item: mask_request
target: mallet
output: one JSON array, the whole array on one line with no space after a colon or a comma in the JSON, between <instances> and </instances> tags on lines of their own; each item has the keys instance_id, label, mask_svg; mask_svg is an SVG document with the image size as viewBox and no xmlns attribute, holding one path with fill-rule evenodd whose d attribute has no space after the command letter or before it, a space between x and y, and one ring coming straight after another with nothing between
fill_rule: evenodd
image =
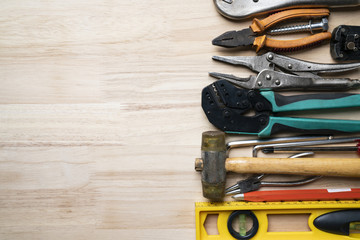
<instances>
[{"instance_id":1,"label":"mallet","mask_svg":"<svg viewBox=\"0 0 360 240\"><path fill-rule=\"evenodd\" d=\"M248 157L226 158L226 152L225 133L218 131L209 131L202 134L201 158L196 159L195 164L195 169L202 172L201 178L203 191L203 196L214 201L221 201L225 194L226 173L227 171L239 173L254 173L277 174L315 175L353 177L360 177L360 159L356 158L295 158L290 160L286 158L258 158Z\"/></svg>"}]
</instances>

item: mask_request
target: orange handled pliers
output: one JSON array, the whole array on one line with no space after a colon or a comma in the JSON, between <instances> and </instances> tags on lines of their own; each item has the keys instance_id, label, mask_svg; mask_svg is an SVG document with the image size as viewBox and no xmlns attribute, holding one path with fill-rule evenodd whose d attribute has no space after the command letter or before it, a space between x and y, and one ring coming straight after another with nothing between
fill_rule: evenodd
<instances>
[{"instance_id":1,"label":"orange handled pliers","mask_svg":"<svg viewBox=\"0 0 360 240\"><path fill-rule=\"evenodd\" d=\"M301 49L305 47L322 41L331 39L331 32L323 32L299 39L293 40L277 40L269 38L265 35L265 30L280 22L291 19L298 18L304 18L308 19L315 18L327 17L331 14L328 9L295 9L291 10L288 10L276 13L262 20L255 18L249 28L238 31L229 31L212 40L213 45L231 48L241 46L254 46L257 52L264 47L280 50L292 50Z\"/></svg>"}]
</instances>

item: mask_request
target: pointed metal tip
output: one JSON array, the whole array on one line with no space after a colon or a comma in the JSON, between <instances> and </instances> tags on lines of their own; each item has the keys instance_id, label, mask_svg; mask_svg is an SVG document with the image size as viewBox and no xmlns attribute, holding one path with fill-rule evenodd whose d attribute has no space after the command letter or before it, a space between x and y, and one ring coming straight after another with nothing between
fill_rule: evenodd
<instances>
[{"instance_id":1,"label":"pointed metal tip","mask_svg":"<svg viewBox=\"0 0 360 240\"><path fill-rule=\"evenodd\" d=\"M237 183L225 189L225 192L228 192L234 190L239 188L237 187L239 187Z\"/></svg>"},{"instance_id":2,"label":"pointed metal tip","mask_svg":"<svg viewBox=\"0 0 360 240\"><path fill-rule=\"evenodd\" d=\"M237 46L236 41L234 38L234 35L236 35L236 31L229 31L220 35L212 40L212 44L216 46L219 46L228 48L232 48Z\"/></svg>"},{"instance_id":3,"label":"pointed metal tip","mask_svg":"<svg viewBox=\"0 0 360 240\"><path fill-rule=\"evenodd\" d=\"M232 196L233 199L239 201L244 201L244 196L246 195L242 194L239 194Z\"/></svg>"},{"instance_id":4,"label":"pointed metal tip","mask_svg":"<svg viewBox=\"0 0 360 240\"><path fill-rule=\"evenodd\" d=\"M215 60L221 60L221 57L217 56L212 56L212 59Z\"/></svg>"},{"instance_id":5,"label":"pointed metal tip","mask_svg":"<svg viewBox=\"0 0 360 240\"><path fill-rule=\"evenodd\" d=\"M218 46L222 46L221 43L222 41L218 39L213 39L212 41L212 45Z\"/></svg>"},{"instance_id":6,"label":"pointed metal tip","mask_svg":"<svg viewBox=\"0 0 360 240\"><path fill-rule=\"evenodd\" d=\"M209 74L208 72L209 76L216 78L220 78L220 74L216 72L209 72Z\"/></svg>"},{"instance_id":7,"label":"pointed metal tip","mask_svg":"<svg viewBox=\"0 0 360 240\"><path fill-rule=\"evenodd\" d=\"M244 80L233 75L229 74L220 73L216 72L209 72L209 76L219 79L223 79L231 82L236 81L241 81Z\"/></svg>"},{"instance_id":8,"label":"pointed metal tip","mask_svg":"<svg viewBox=\"0 0 360 240\"><path fill-rule=\"evenodd\" d=\"M232 30L234 31L229 31L224 33L212 40L212 44L215 45L228 48L232 48L240 46L248 46L253 44L255 37L254 32L249 28L248 28L238 31Z\"/></svg>"},{"instance_id":9,"label":"pointed metal tip","mask_svg":"<svg viewBox=\"0 0 360 240\"><path fill-rule=\"evenodd\" d=\"M226 192L225 195L228 195L226 196L231 195L232 195L241 193L241 189L234 189L234 190Z\"/></svg>"},{"instance_id":10,"label":"pointed metal tip","mask_svg":"<svg viewBox=\"0 0 360 240\"><path fill-rule=\"evenodd\" d=\"M234 59L237 57L229 56L213 56L212 59L218 61L224 62L226 63L235 64L234 61Z\"/></svg>"}]
</instances>

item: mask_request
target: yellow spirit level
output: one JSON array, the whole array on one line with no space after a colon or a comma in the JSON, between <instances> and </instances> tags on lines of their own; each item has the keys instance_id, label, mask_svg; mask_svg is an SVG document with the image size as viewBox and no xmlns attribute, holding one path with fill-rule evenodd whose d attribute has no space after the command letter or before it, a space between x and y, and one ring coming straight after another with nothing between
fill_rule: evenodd
<instances>
[{"instance_id":1,"label":"yellow spirit level","mask_svg":"<svg viewBox=\"0 0 360 240\"><path fill-rule=\"evenodd\" d=\"M352 232L352 230L359 230L360 224L360 201L308 201L304 202L223 202L219 203L199 202L195 203L196 225L196 240L228 240L241 239L264 240L337 240L360 240L360 232ZM269 232L268 229L269 224L268 215L304 215L309 214L308 221L308 225L311 231L301 232ZM207 233L204 224L209 215L217 215L217 225L218 235L211 235ZM250 230L245 229L245 220L244 215L251 218L253 225ZM239 231L234 230L232 226L232 220L239 215Z\"/></svg>"}]
</instances>

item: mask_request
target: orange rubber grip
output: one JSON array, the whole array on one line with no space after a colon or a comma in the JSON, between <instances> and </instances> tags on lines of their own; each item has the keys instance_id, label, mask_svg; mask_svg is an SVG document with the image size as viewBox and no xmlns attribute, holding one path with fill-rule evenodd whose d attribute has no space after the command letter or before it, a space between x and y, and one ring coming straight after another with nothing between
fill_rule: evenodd
<instances>
[{"instance_id":1,"label":"orange rubber grip","mask_svg":"<svg viewBox=\"0 0 360 240\"><path fill-rule=\"evenodd\" d=\"M316 34L310 36L294 40L277 40L269 38L266 37L266 35L258 37L256 37L253 44L256 48L256 52L258 52L261 48L265 47L269 48L284 49L282 50L291 49L302 48L312 44L315 43L331 39L331 33L329 32L324 32Z\"/></svg>"},{"instance_id":2,"label":"orange rubber grip","mask_svg":"<svg viewBox=\"0 0 360 240\"><path fill-rule=\"evenodd\" d=\"M327 9L291 9L293 10L288 10L279 12L271 15L265 19L261 20L254 18L252 23L250 27L254 33L260 33L262 32L268 28L282 21L295 18L307 18L305 19L316 17L320 17L329 16L330 14L329 10Z\"/></svg>"}]
</instances>

